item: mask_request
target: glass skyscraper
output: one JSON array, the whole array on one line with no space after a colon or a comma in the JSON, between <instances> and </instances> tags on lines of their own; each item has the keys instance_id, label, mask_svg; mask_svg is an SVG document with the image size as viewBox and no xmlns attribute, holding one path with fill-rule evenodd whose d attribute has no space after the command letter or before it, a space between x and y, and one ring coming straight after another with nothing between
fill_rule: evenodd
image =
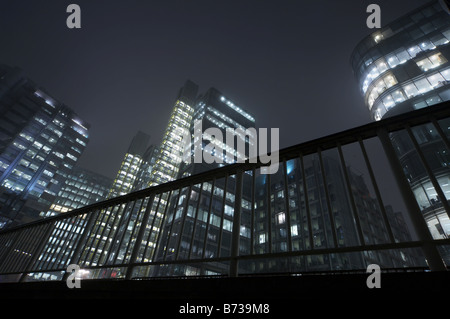
<instances>
[{"instance_id":1,"label":"glass skyscraper","mask_svg":"<svg viewBox=\"0 0 450 319\"><path fill-rule=\"evenodd\" d=\"M374 120L429 106L450 99L450 70L448 61L450 57L450 17L448 11L444 10L446 6L438 1L433 1L423 7L415 10L382 28L363 39L356 47L351 58L351 64L365 102Z\"/></svg>"},{"instance_id":2,"label":"glass skyscraper","mask_svg":"<svg viewBox=\"0 0 450 319\"><path fill-rule=\"evenodd\" d=\"M19 68L15 68L0 64L0 227L11 226L32 221L40 218L41 213L45 214L57 196L61 188L83 152L88 142L89 136L89 125L84 121L71 109L56 99L25 76Z\"/></svg>"},{"instance_id":3,"label":"glass skyscraper","mask_svg":"<svg viewBox=\"0 0 450 319\"><path fill-rule=\"evenodd\" d=\"M137 188L136 184L141 183L142 175L147 167L151 153L149 153L149 144L150 136L140 131L138 131L132 140L124 157L108 196L110 198L126 194L138 189ZM154 148L150 148L151 151Z\"/></svg>"},{"instance_id":4,"label":"glass skyscraper","mask_svg":"<svg viewBox=\"0 0 450 319\"><path fill-rule=\"evenodd\" d=\"M210 139L208 128L241 128L243 133L255 125L254 117L216 89L210 89L196 99L189 128L191 137L196 140L195 123L200 121L205 131L200 144L204 155L211 150L220 163L189 162L181 148L174 148L176 156L185 161L178 170L178 179L111 199L26 226L0 232L0 252L4 261L0 266L0 279L10 281L65 280L67 265L76 264L83 268L83 279L136 279L172 276L232 276L267 273L287 274L359 271L365 271L367 265L374 263L385 269L423 269L428 261L432 270L442 270L441 256L428 247L422 247L423 243L440 244L422 235L428 232L420 211L407 206L404 219L397 197L393 199L380 190L392 182L402 180L404 188L413 194L400 167L382 182L376 178L380 169L388 169L384 163L391 163L393 144L385 133L384 137L392 147L390 159L377 164L382 156L383 141L374 140L381 129L396 133L391 135L392 141L400 134L401 118L369 124L365 129L358 128L281 150L279 154L279 169L272 174L264 174L263 163L244 163L240 165L228 165L247 155L228 152L224 143ZM429 108L407 116L412 121L430 123L429 116L436 114ZM147 171L137 169L133 184L140 180L145 184ZM252 140L249 133L233 137L245 141L246 148L250 148ZM167 136L175 137L185 131L173 126L174 131ZM410 234L408 228L412 222L415 233ZM414 198L401 193L404 200ZM147 147L144 157L151 153ZM218 148L208 148L212 143ZM417 227L419 219L422 228Z\"/></svg>"},{"instance_id":5,"label":"glass skyscraper","mask_svg":"<svg viewBox=\"0 0 450 319\"><path fill-rule=\"evenodd\" d=\"M155 155L155 163L152 169L150 186L162 184L176 179L178 175L180 167L184 154L184 145L186 141L182 141L186 131L188 132L191 125L194 108L193 106L195 101L198 90L198 85L188 79L185 84L180 90L171 113L168 124L159 147Z\"/></svg>"},{"instance_id":6,"label":"glass skyscraper","mask_svg":"<svg viewBox=\"0 0 450 319\"><path fill-rule=\"evenodd\" d=\"M150 136L142 132L137 132L133 139L123 160L108 197L111 198L127 194L131 192L172 181L177 179L184 151L184 143L183 138L184 132L188 132L191 124L194 104L198 88L196 84L188 80L180 90L171 113L168 124L159 147L149 144ZM121 224L122 219L130 218L134 220L144 209L134 205L131 212L124 213L129 208L126 204L117 209L106 209L101 211L102 221L97 221L96 226L107 234L117 227L122 237L127 241L131 240L132 230ZM146 225L147 231L159 230L160 224L165 219L164 212L168 198L164 195L160 200L161 204L151 210L152 216L158 219L158 223L151 225ZM100 239L102 251L94 254L92 264L96 264L101 261L107 251L116 248L115 243L110 243L106 235ZM118 248L120 253L126 253L128 247L124 245ZM87 248L83 253L89 257L91 253ZM154 246L155 238L151 238L149 245ZM111 254L108 258L116 258L116 254Z\"/></svg>"},{"instance_id":7,"label":"glass skyscraper","mask_svg":"<svg viewBox=\"0 0 450 319\"><path fill-rule=\"evenodd\" d=\"M369 35L359 43L352 54L351 63L365 103L372 117L376 121L395 115L431 106L450 99L450 11L445 1L432 1L427 4L410 12ZM412 127L389 134L398 158L433 238L448 238L450 234L450 221L445 209L450 198L450 147L442 137L450 135L450 123L447 119Z\"/></svg>"},{"instance_id":8,"label":"glass skyscraper","mask_svg":"<svg viewBox=\"0 0 450 319\"><path fill-rule=\"evenodd\" d=\"M70 211L74 209L86 206L93 203L101 201L106 199L111 187L113 180L100 174L75 166L65 181L55 200L48 211L44 216L46 217Z\"/></svg>"},{"instance_id":9,"label":"glass skyscraper","mask_svg":"<svg viewBox=\"0 0 450 319\"><path fill-rule=\"evenodd\" d=\"M255 128L255 120L253 116L240 107L230 99L226 97L218 90L214 88L210 88L203 94L198 97L190 126L190 136L193 137L193 145L197 144L199 148L204 152L209 152L209 154L215 157L214 163L208 163L204 160L199 161L194 159L196 150L190 144L190 150L186 150L192 157L189 163L185 161L181 164L180 177L192 175L228 164L234 163L238 160L243 160L249 156L249 149L256 146L256 131L246 129ZM227 136L226 128L234 129L233 142L234 147L226 144ZM221 131L221 140L209 135L205 131L209 128L214 128ZM213 141L214 147L210 152L205 147ZM237 146L241 143L245 147L241 149ZM201 132L195 132L196 128L201 130ZM194 140L201 137L201 141ZM235 129L241 129L239 132Z\"/></svg>"},{"instance_id":10,"label":"glass skyscraper","mask_svg":"<svg viewBox=\"0 0 450 319\"><path fill-rule=\"evenodd\" d=\"M161 238L171 238L161 246L166 248L153 252L156 260L161 259L171 260L179 257L200 258L209 258L230 256L235 206L236 202L235 193L237 181L235 175L228 178L218 178L212 181L194 185L190 188L186 187L169 199L167 203L169 213L164 218L165 222L160 229ZM193 139L193 144L197 144L203 152L208 152L206 145L215 139L204 131L210 128L218 128L222 133L223 141L215 140L215 148L208 154L216 156L216 161L208 164L204 161L186 160L181 163L179 174L180 178L197 174L232 163L244 158L246 154L237 152L237 148L228 151L225 142L226 128L246 130L255 126L255 118L215 88L210 88L196 100L190 127L190 135ZM152 270L159 275L193 275L202 273L215 274L223 272L227 268L225 264L218 263L213 266L195 267L158 267ZM251 187L251 172L246 172L243 189L247 190L242 199L242 205L248 211L250 207L251 196L249 191ZM237 146L237 139L242 139L246 151L254 141L244 134L235 134L234 139ZM250 240L248 234L250 225L242 225L239 230L242 243ZM190 149L184 150L194 158L195 150L190 143ZM201 132L195 132L196 124L201 126ZM196 141L195 138L201 138L203 141ZM187 207L186 213L183 207Z\"/></svg>"}]
</instances>

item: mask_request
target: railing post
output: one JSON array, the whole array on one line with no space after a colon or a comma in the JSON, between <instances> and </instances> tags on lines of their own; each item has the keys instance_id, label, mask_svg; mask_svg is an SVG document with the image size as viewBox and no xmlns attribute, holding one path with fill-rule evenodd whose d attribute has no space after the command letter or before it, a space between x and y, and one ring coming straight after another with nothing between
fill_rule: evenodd
<instances>
[{"instance_id":1,"label":"railing post","mask_svg":"<svg viewBox=\"0 0 450 319\"><path fill-rule=\"evenodd\" d=\"M151 194L147 205L148 205L144 213L136 240L130 258L128 267L126 273L126 279L129 280L132 278L132 273L134 268L134 264L136 260L140 247L141 242L145 232L147 223L155 198L155 193ZM157 212L155 210L155 219L156 217Z\"/></svg>"},{"instance_id":2,"label":"railing post","mask_svg":"<svg viewBox=\"0 0 450 319\"><path fill-rule=\"evenodd\" d=\"M93 211L86 213L90 216L87 216L87 220L86 224L83 228L83 231L78 241L74 251L67 265L74 264L79 262L80 254L82 250L85 246L85 242L87 237L92 229L93 225L100 210L95 210L97 211Z\"/></svg>"},{"instance_id":3,"label":"railing post","mask_svg":"<svg viewBox=\"0 0 450 319\"><path fill-rule=\"evenodd\" d=\"M236 187L234 208L233 223L232 235L231 250L231 256L229 273L230 277L238 277L238 260L240 245L240 222L241 218L242 196L243 174L243 170L238 170L236 173Z\"/></svg>"},{"instance_id":4,"label":"railing post","mask_svg":"<svg viewBox=\"0 0 450 319\"><path fill-rule=\"evenodd\" d=\"M53 223L49 223L45 226L46 228L44 231L44 235L41 237L40 242L35 249L32 254L32 257L25 267L25 271L22 274L19 280L19 282L23 282L25 280L26 276L33 266L37 260L45 246L48 242L48 239L54 229L55 224Z\"/></svg>"},{"instance_id":5,"label":"railing post","mask_svg":"<svg viewBox=\"0 0 450 319\"><path fill-rule=\"evenodd\" d=\"M83 231L79 238L74 251L71 257L70 256L70 261L67 262L67 266L73 264L77 264L78 266L82 266L78 263L81 256L81 252L85 247L86 239L92 229L98 214L102 210L95 210L97 211L92 211L87 213L88 215L86 224L83 228ZM65 281L70 274L66 272L62 277L62 281Z\"/></svg>"},{"instance_id":6,"label":"railing post","mask_svg":"<svg viewBox=\"0 0 450 319\"><path fill-rule=\"evenodd\" d=\"M430 233L413 192L407 179L403 172L403 169L392 145L387 130L384 128L380 128L377 132L378 137L382 145L387 158L393 172L394 177L406 206L408 214L410 218L419 240L423 243L422 248L424 254L427 260L428 265L431 271L445 271L446 267L438 251L436 246L431 243L433 239Z\"/></svg>"},{"instance_id":7,"label":"railing post","mask_svg":"<svg viewBox=\"0 0 450 319\"><path fill-rule=\"evenodd\" d=\"M425 169L432 184L444 209L449 216L450 212L450 207L447 200L445 195L441 188L441 187L434 174L432 169L428 163L423 152L420 148L420 146L417 141L410 127L408 125L407 130L408 134L414 146L422 164Z\"/></svg>"}]
</instances>

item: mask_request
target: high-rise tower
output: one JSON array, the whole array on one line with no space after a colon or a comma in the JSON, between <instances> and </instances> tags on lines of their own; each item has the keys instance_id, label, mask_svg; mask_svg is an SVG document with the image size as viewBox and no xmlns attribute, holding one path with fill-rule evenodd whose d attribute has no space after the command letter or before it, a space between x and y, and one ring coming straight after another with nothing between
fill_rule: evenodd
<instances>
[{"instance_id":1,"label":"high-rise tower","mask_svg":"<svg viewBox=\"0 0 450 319\"><path fill-rule=\"evenodd\" d=\"M226 97L218 90L214 88L210 88L197 99L190 129L190 135L194 138L193 143L189 144L190 148L186 151L191 153L194 159L183 163L180 172L180 177L186 176L198 173L242 160L248 157L250 147L256 146L256 132L253 130L255 126L255 118L230 99ZM201 147L202 152L209 152L209 155L215 157L213 163L208 163L204 160L199 160L195 153L199 153ZM227 136L226 129L233 129L233 147L226 144ZM221 132L221 140L206 133L209 128L213 128ZM205 148L208 144L212 141L215 146L211 150ZM202 141L196 141L199 137ZM238 147L238 145L244 145L244 147ZM200 130L200 132L195 132L195 130ZM194 149L198 146L198 150Z\"/></svg>"},{"instance_id":2,"label":"high-rise tower","mask_svg":"<svg viewBox=\"0 0 450 319\"><path fill-rule=\"evenodd\" d=\"M71 109L56 99L25 76L19 68L0 65L0 228L32 221L40 218L41 213L45 214L57 195L65 180L80 157L88 142L88 125Z\"/></svg>"},{"instance_id":3,"label":"high-rise tower","mask_svg":"<svg viewBox=\"0 0 450 319\"><path fill-rule=\"evenodd\" d=\"M139 182L139 177L141 174L141 170L146 164L148 160L146 152L149 144L150 136L140 131L138 131L134 137L124 157L116 177L113 183L108 196L110 198L126 194L134 190L135 190L135 184Z\"/></svg>"},{"instance_id":4,"label":"high-rise tower","mask_svg":"<svg viewBox=\"0 0 450 319\"><path fill-rule=\"evenodd\" d=\"M445 1L432 1L427 4L406 14L363 39L356 47L351 58L351 63L367 108L375 121L450 100L450 11ZM430 231L434 238L448 238L450 234L449 204L450 194L450 151L447 140L450 135L450 121L445 120L411 127L389 134L394 147L401 165ZM449 252L444 254L449 258Z\"/></svg>"},{"instance_id":5,"label":"high-rise tower","mask_svg":"<svg viewBox=\"0 0 450 319\"><path fill-rule=\"evenodd\" d=\"M155 163L152 170L152 178L149 186L162 184L177 178L184 152L184 143L183 138L190 128L194 110L193 106L198 90L198 85L187 79L185 84L180 90L174 106L171 113L168 124L161 143L155 158Z\"/></svg>"},{"instance_id":6,"label":"high-rise tower","mask_svg":"<svg viewBox=\"0 0 450 319\"><path fill-rule=\"evenodd\" d=\"M178 241L181 248L178 255L195 258L225 256L231 254L232 231L236 201L234 193L238 182L234 175L226 179L222 178L215 179L213 183L194 184L190 189L186 188L180 190L178 197L173 197L167 202L169 206L175 208L176 214L170 214L166 216L168 222L160 228L163 237L170 233L172 234L167 249L156 251L156 258L175 258L175 246ZM256 143L256 136L245 135L247 129L255 126L255 118L215 88L210 88L196 99L190 129L191 143L184 144L186 147L179 172L179 177L190 176L242 160L246 157L246 153L252 143ZM251 172L246 172L242 182L244 191L242 196L243 218L243 224L240 228L242 246L249 245L250 222L251 218L247 218L250 211L251 193ZM233 136L235 148L232 148L224 142L227 128L242 130ZM212 163L195 158L195 151L201 151L202 156L209 155L216 158ZM211 136L207 133L209 128L213 128L221 132L223 140ZM194 207L197 207L198 211L205 212L212 208L212 215L203 214L193 215ZM218 264L208 270L212 273L223 270L223 265ZM181 212L181 207L189 202L187 215L183 218ZM168 270L161 266L158 273L164 273ZM205 237L209 244L202 248ZM241 142L245 147L240 149L236 146ZM193 266L190 271L194 273L199 270ZM211 148L207 146L211 144L215 145ZM200 132L195 131L201 126ZM223 203L223 210L219 207ZM248 131L249 135L255 132Z\"/></svg>"},{"instance_id":7,"label":"high-rise tower","mask_svg":"<svg viewBox=\"0 0 450 319\"><path fill-rule=\"evenodd\" d=\"M375 120L429 106L450 99L450 70L448 61L450 60L450 17L448 12L444 10L445 5L439 1L433 1L428 4L411 12L387 25L363 39L356 47L352 53L351 64L366 106Z\"/></svg>"},{"instance_id":8,"label":"high-rise tower","mask_svg":"<svg viewBox=\"0 0 450 319\"><path fill-rule=\"evenodd\" d=\"M52 216L58 214L67 212L77 208L83 207L93 203L101 201L106 199L112 184L112 179L92 171L76 166L68 176L57 196L46 215L47 216Z\"/></svg>"}]
</instances>

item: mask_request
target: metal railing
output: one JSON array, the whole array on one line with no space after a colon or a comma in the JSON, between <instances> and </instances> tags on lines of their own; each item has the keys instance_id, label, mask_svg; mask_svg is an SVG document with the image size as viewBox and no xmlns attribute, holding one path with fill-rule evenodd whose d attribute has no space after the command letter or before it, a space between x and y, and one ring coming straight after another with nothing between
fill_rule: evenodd
<instances>
[{"instance_id":1,"label":"metal railing","mask_svg":"<svg viewBox=\"0 0 450 319\"><path fill-rule=\"evenodd\" d=\"M446 270L450 240L446 238L445 219L449 214L445 184L434 175L434 165L423 151L425 145L437 143L436 150L450 150L448 138L450 134L450 102L379 121L287 148L279 151L279 171L271 175L260 174L263 164L240 163L227 166L94 204L57 216L9 229L0 232L0 282L8 282L65 279L68 265L77 264L82 270L77 274L83 278L130 279L175 276L232 276L256 274L349 271L360 271L373 262L388 269L415 269ZM410 162L402 156L395 134L406 134L410 140L408 144L418 156L415 164L433 186L436 197L442 204L441 214L434 220L444 225L439 237L428 228L437 226L424 218L417 194L413 192L414 177L409 176L407 170ZM429 131L433 132L428 139L418 136L424 127ZM445 158L441 163L440 174L447 169Z\"/></svg>"}]
</instances>

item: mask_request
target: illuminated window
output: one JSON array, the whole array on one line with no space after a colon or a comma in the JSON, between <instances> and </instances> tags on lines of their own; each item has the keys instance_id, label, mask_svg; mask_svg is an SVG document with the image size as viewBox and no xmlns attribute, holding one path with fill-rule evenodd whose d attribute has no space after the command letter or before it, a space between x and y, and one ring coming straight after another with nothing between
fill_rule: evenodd
<instances>
[{"instance_id":1,"label":"illuminated window","mask_svg":"<svg viewBox=\"0 0 450 319\"><path fill-rule=\"evenodd\" d=\"M379 32L377 32L373 34L373 38L376 43L379 43L382 39L383 41L383 35Z\"/></svg>"},{"instance_id":2,"label":"illuminated window","mask_svg":"<svg viewBox=\"0 0 450 319\"><path fill-rule=\"evenodd\" d=\"M26 147L19 143L15 142L12 144L18 148L22 150L26 149Z\"/></svg>"},{"instance_id":3,"label":"illuminated window","mask_svg":"<svg viewBox=\"0 0 450 319\"><path fill-rule=\"evenodd\" d=\"M376 64L378 71L378 72L382 73L388 69L388 65L387 65L385 60L383 59L381 59L377 61Z\"/></svg>"},{"instance_id":4,"label":"illuminated window","mask_svg":"<svg viewBox=\"0 0 450 319\"><path fill-rule=\"evenodd\" d=\"M381 94L387 89L391 87L396 84L397 84L397 80L395 78L392 73L388 73L380 79L376 81L370 92L368 98L368 102L369 108L370 110L372 106L375 101L380 94Z\"/></svg>"},{"instance_id":5,"label":"illuminated window","mask_svg":"<svg viewBox=\"0 0 450 319\"><path fill-rule=\"evenodd\" d=\"M420 42L420 47L423 51L435 49L436 47L429 41L427 40L425 41L421 43Z\"/></svg>"},{"instance_id":6,"label":"illuminated window","mask_svg":"<svg viewBox=\"0 0 450 319\"><path fill-rule=\"evenodd\" d=\"M40 180L36 183L44 187L47 186L48 183L47 182L43 180Z\"/></svg>"},{"instance_id":7,"label":"illuminated window","mask_svg":"<svg viewBox=\"0 0 450 319\"><path fill-rule=\"evenodd\" d=\"M425 72L434 67L431 61L427 58L421 60L416 62L416 63L421 70Z\"/></svg>"},{"instance_id":8,"label":"illuminated window","mask_svg":"<svg viewBox=\"0 0 450 319\"><path fill-rule=\"evenodd\" d=\"M385 106L387 110L388 110L394 106L395 104L393 99L391 95L389 95L384 98L383 99L383 103Z\"/></svg>"},{"instance_id":9,"label":"illuminated window","mask_svg":"<svg viewBox=\"0 0 450 319\"><path fill-rule=\"evenodd\" d=\"M284 224L285 222L285 213L283 212L276 214L276 220L277 224Z\"/></svg>"},{"instance_id":10,"label":"illuminated window","mask_svg":"<svg viewBox=\"0 0 450 319\"><path fill-rule=\"evenodd\" d=\"M39 142L35 141L33 144L34 147L38 149L42 148L42 146L44 145Z\"/></svg>"},{"instance_id":11,"label":"illuminated window","mask_svg":"<svg viewBox=\"0 0 450 319\"><path fill-rule=\"evenodd\" d=\"M225 205L225 214L229 216L233 216L234 212L234 211L233 207L229 206L230 205Z\"/></svg>"},{"instance_id":12,"label":"illuminated window","mask_svg":"<svg viewBox=\"0 0 450 319\"><path fill-rule=\"evenodd\" d=\"M400 63L401 64L406 62L406 61L410 59L410 55L407 53L408 52L404 50L397 53L397 58L399 59Z\"/></svg>"},{"instance_id":13,"label":"illuminated window","mask_svg":"<svg viewBox=\"0 0 450 319\"><path fill-rule=\"evenodd\" d=\"M380 94L386 90L387 89L387 85L386 84L383 80L382 78L381 80L377 81L377 82L375 86L376 92L377 90L378 94Z\"/></svg>"},{"instance_id":14,"label":"illuminated window","mask_svg":"<svg viewBox=\"0 0 450 319\"><path fill-rule=\"evenodd\" d=\"M223 219L223 227L222 227L223 229L231 232L232 230L232 222L226 219ZM217 226L221 225L219 221ZM217 219L219 219L218 217Z\"/></svg>"},{"instance_id":15,"label":"illuminated window","mask_svg":"<svg viewBox=\"0 0 450 319\"><path fill-rule=\"evenodd\" d=\"M396 84L397 84L397 80L395 78L392 74L387 74L389 75L386 75L383 79L388 88Z\"/></svg>"},{"instance_id":16,"label":"illuminated window","mask_svg":"<svg viewBox=\"0 0 450 319\"><path fill-rule=\"evenodd\" d=\"M86 146L86 143L81 140L77 138L76 137L76 142L84 146Z\"/></svg>"},{"instance_id":17,"label":"illuminated window","mask_svg":"<svg viewBox=\"0 0 450 319\"><path fill-rule=\"evenodd\" d=\"M428 80L433 87L438 87L442 85L445 81L445 80L441 74L439 73L437 73L427 77Z\"/></svg>"},{"instance_id":18,"label":"illuminated window","mask_svg":"<svg viewBox=\"0 0 450 319\"><path fill-rule=\"evenodd\" d=\"M48 176L53 177L54 175L54 173L47 170L44 170L43 174Z\"/></svg>"},{"instance_id":19,"label":"illuminated window","mask_svg":"<svg viewBox=\"0 0 450 319\"><path fill-rule=\"evenodd\" d=\"M429 70L437 67L447 62L447 61L444 56L440 53L437 53L431 56L420 60L416 62L419 67L420 68L425 72Z\"/></svg>"},{"instance_id":20,"label":"illuminated window","mask_svg":"<svg viewBox=\"0 0 450 319\"><path fill-rule=\"evenodd\" d=\"M77 158L71 154L69 153L67 153L66 156L75 161L77 161Z\"/></svg>"},{"instance_id":21,"label":"illuminated window","mask_svg":"<svg viewBox=\"0 0 450 319\"><path fill-rule=\"evenodd\" d=\"M419 92L415 85L414 84L410 84L403 87L403 88L408 98L410 98L416 96Z\"/></svg>"},{"instance_id":22,"label":"illuminated window","mask_svg":"<svg viewBox=\"0 0 450 319\"><path fill-rule=\"evenodd\" d=\"M408 52L411 57L415 57L420 51L421 53L421 49L417 46L413 46L408 49Z\"/></svg>"},{"instance_id":23,"label":"illuminated window","mask_svg":"<svg viewBox=\"0 0 450 319\"><path fill-rule=\"evenodd\" d=\"M398 90L394 92L393 91L392 96L396 104L405 101L406 98L405 97L403 92L399 90Z\"/></svg>"},{"instance_id":24,"label":"illuminated window","mask_svg":"<svg viewBox=\"0 0 450 319\"><path fill-rule=\"evenodd\" d=\"M63 159L64 159L65 156L62 154L58 152L54 152L54 156L55 155L60 158Z\"/></svg>"},{"instance_id":25,"label":"illuminated window","mask_svg":"<svg viewBox=\"0 0 450 319\"><path fill-rule=\"evenodd\" d=\"M442 71L440 71L440 74L446 79L444 80L450 81L450 68L448 68Z\"/></svg>"},{"instance_id":26,"label":"illuminated window","mask_svg":"<svg viewBox=\"0 0 450 319\"><path fill-rule=\"evenodd\" d=\"M40 118L36 117L34 119L38 122L44 125L47 125L47 122L44 120Z\"/></svg>"},{"instance_id":27,"label":"illuminated window","mask_svg":"<svg viewBox=\"0 0 450 319\"><path fill-rule=\"evenodd\" d=\"M294 225L292 226L291 227L291 236L298 236L298 225Z\"/></svg>"},{"instance_id":28,"label":"illuminated window","mask_svg":"<svg viewBox=\"0 0 450 319\"><path fill-rule=\"evenodd\" d=\"M381 119L386 112L386 108L385 108L384 104L380 103L377 103L372 111L373 112L373 116L376 121L381 120Z\"/></svg>"},{"instance_id":29,"label":"illuminated window","mask_svg":"<svg viewBox=\"0 0 450 319\"><path fill-rule=\"evenodd\" d=\"M259 243L261 244L266 242L266 237L265 233L261 234L259 236Z\"/></svg>"},{"instance_id":30,"label":"illuminated window","mask_svg":"<svg viewBox=\"0 0 450 319\"><path fill-rule=\"evenodd\" d=\"M428 81L427 79L423 79L419 80L414 82L414 83L419 91L419 93L425 93L433 89L431 85Z\"/></svg>"},{"instance_id":31,"label":"illuminated window","mask_svg":"<svg viewBox=\"0 0 450 319\"><path fill-rule=\"evenodd\" d=\"M447 62L446 58L445 58L440 52L430 56L429 58L435 67L443 64Z\"/></svg>"},{"instance_id":32,"label":"illuminated window","mask_svg":"<svg viewBox=\"0 0 450 319\"><path fill-rule=\"evenodd\" d=\"M368 99L369 108L370 110L375 100L378 96L378 92L376 90L372 90L372 91L369 96Z\"/></svg>"},{"instance_id":33,"label":"illuminated window","mask_svg":"<svg viewBox=\"0 0 450 319\"><path fill-rule=\"evenodd\" d=\"M399 64L400 64L400 61L396 55L392 54L393 55L389 55L385 58L387 58L387 61L391 68L393 68Z\"/></svg>"},{"instance_id":34,"label":"illuminated window","mask_svg":"<svg viewBox=\"0 0 450 319\"><path fill-rule=\"evenodd\" d=\"M429 106L442 102L442 101L440 97L436 95L437 96L433 96L427 99L426 100L427 105Z\"/></svg>"}]
</instances>

